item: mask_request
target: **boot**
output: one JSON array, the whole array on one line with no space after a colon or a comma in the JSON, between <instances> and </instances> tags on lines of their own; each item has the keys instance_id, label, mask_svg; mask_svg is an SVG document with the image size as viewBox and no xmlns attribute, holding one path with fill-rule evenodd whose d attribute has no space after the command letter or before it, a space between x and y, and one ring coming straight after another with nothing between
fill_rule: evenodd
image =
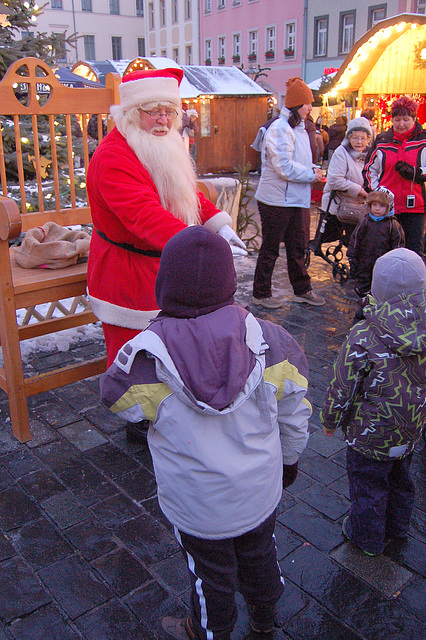
<instances>
[{"instance_id":1,"label":"boot","mask_svg":"<svg viewBox=\"0 0 426 640\"><path fill-rule=\"evenodd\" d=\"M128 442L133 443L142 443L147 444L147 435L150 421L146 420L143 420L137 423L127 422L125 426L126 432L126 438Z\"/></svg>"},{"instance_id":2,"label":"boot","mask_svg":"<svg viewBox=\"0 0 426 640\"><path fill-rule=\"evenodd\" d=\"M270 634L274 629L274 625L276 610L276 603L272 604L247 604L249 614L251 630L259 634Z\"/></svg>"},{"instance_id":3,"label":"boot","mask_svg":"<svg viewBox=\"0 0 426 640\"><path fill-rule=\"evenodd\" d=\"M175 640L202 640L192 627L190 617L178 619L178 618L167 616L162 619L161 624L164 631Z\"/></svg>"}]
</instances>

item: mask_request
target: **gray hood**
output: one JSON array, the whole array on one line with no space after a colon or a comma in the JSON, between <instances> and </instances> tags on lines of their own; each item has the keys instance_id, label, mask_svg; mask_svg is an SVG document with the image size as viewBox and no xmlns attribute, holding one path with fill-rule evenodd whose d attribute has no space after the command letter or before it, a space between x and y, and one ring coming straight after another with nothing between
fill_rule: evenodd
<instances>
[{"instance_id":1,"label":"gray hood","mask_svg":"<svg viewBox=\"0 0 426 640\"><path fill-rule=\"evenodd\" d=\"M377 260L373 272L372 285L371 292L376 301L380 304L400 295L406 295L426 290L426 267L423 261L417 253L405 248L399 248L388 252Z\"/></svg>"}]
</instances>

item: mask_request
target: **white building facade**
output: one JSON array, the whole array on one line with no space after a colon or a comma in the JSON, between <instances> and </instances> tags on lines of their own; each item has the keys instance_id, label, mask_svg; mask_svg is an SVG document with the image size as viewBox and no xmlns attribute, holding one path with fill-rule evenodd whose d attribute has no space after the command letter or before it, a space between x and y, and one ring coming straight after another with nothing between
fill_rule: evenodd
<instances>
[{"instance_id":1,"label":"white building facade","mask_svg":"<svg viewBox=\"0 0 426 640\"><path fill-rule=\"evenodd\" d=\"M68 36L76 32L79 36L75 47L67 47L60 56L60 63L71 65L81 59L90 61L112 59L133 59L137 57L146 55L145 18L146 0L50 0L34 24L34 32L64 33Z\"/></svg>"}]
</instances>

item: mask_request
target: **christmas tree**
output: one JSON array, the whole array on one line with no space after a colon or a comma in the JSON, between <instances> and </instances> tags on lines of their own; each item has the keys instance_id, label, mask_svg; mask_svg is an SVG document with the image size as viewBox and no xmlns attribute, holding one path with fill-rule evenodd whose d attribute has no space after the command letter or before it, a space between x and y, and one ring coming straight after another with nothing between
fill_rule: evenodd
<instances>
[{"instance_id":1,"label":"christmas tree","mask_svg":"<svg viewBox=\"0 0 426 640\"><path fill-rule=\"evenodd\" d=\"M62 57L65 47L74 45L76 38L75 34L66 37L66 34L47 34L33 31L37 17L42 11L44 6L40 7L32 0L23 2L19 0L4 0L0 5L0 79L4 76L9 66L16 61L26 57L37 57L51 66L55 64L56 59ZM23 152L23 169L28 188L27 193L27 210L37 209L38 201L36 189L31 189L31 182L35 179L36 173L34 160L33 130L31 118L23 115L20 119L20 133ZM19 203L18 173L13 120L4 115L1 119L6 174L9 184L9 194ZM43 178L50 179L51 152L48 133L49 125L47 116L37 116L39 151L45 163ZM56 134L60 139L57 145L57 150L60 168L66 163L66 140L65 117L59 117L55 123ZM64 191L69 190L69 175L63 175L61 170L60 181ZM45 196L47 209L54 206L51 196L51 188L47 187ZM27 100L24 94L21 99ZM80 178L78 184L82 183Z\"/></svg>"}]
</instances>

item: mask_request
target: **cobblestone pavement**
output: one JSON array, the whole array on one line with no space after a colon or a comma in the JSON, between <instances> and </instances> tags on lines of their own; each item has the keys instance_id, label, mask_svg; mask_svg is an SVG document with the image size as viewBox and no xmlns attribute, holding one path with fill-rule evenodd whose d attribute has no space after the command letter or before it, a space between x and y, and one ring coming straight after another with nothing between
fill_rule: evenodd
<instances>
[{"instance_id":1,"label":"cobblestone pavement","mask_svg":"<svg viewBox=\"0 0 426 640\"><path fill-rule=\"evenodd\" d=\"M6 396L0 394L0 640L140 640L165 637L159 622L164 615L184 615L189 601L186 570L170 526L159 510L151 460L146 448L126 443L123 423L99 404L97 379L91 379L30 398L33 440L23 446L11 436ZM301 458L297 482L282 494L276 531L279 560L287 588L280 602L274 639L313 640L423 640L426 636L425 448L422 442L416 450L413 467L418 493L408 541L388 545L383 556L368 559L342 538L341 523L350 506L344 462L345 448L340 435L326 439L320 428L319 415L334 358L352 321L356 301L350 286L334 282L330 267L319 258L312 258L310 270L315 290L328 299L325 308L292 303L283 254L274 273L275 294L282 294L286 301L282 309L268 312L252 306L254 314L281 324L297 338L307 354L310 366L310 390L314 405L310 441ZM45 371L59 359L81 357L104 348L102 344L89 340L67 353L34 354L27 366ZM239 282L237 302L249 304L256 255L237 259ZM248 617L242 597L238 597L239 617L232 640L241 640L248 635Z\"/></svg>"}]
</instances>

